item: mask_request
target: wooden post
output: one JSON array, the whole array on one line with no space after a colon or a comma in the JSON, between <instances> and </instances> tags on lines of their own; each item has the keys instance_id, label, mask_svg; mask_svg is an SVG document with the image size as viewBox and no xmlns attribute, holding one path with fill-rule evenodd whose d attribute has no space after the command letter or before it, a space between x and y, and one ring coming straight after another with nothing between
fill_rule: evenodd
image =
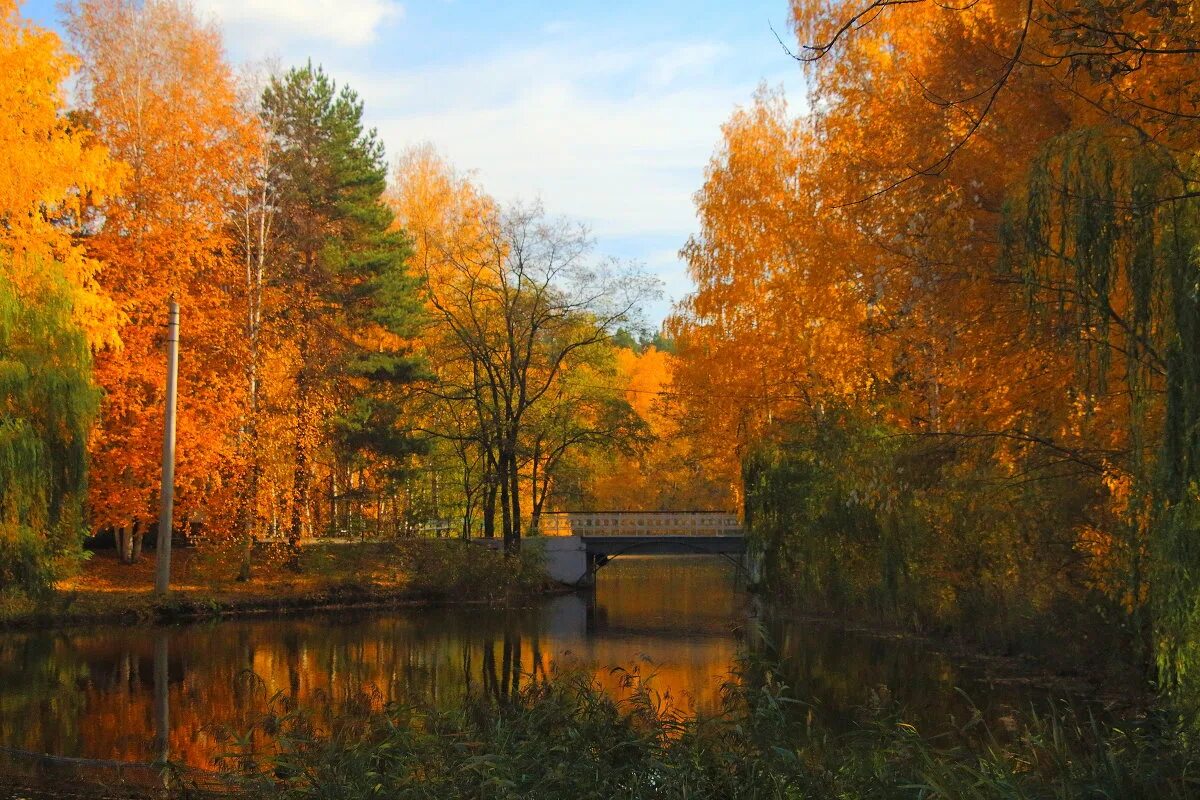
<instances>
[{"instance_id":1,"label":"wooden post","mask_svg":"<svg viewBox=\"0 0 1200 800\"><path fill-rule=\"evenodd\" d=\"M162 478L160 496L160 509L156 555L157 560L155 590L159 595L169 592L171 557L172 521L173 513L176 400L178 364L179 306L172 298L170 305L168 332L168 361L162 465Z\"/></svg>"}]
</instances>

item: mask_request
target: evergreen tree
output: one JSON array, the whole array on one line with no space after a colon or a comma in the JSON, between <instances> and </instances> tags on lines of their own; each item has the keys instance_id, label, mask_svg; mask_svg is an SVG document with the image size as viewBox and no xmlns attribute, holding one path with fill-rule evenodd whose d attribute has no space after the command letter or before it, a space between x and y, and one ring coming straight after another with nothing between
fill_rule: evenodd
<instances>
[{"instance_id":1,"label":"evergreen tree","mask_svg":"<svg viewBox=\"0 0 1200 800\"><path fill-rule=\"evenodd\" d=\"M277 199L279 273L289 300L281 315L294 340L300 361L296 379L296 438L293 509L290 538L298 541L311 491L313 446L331 433L339 460L377 465L392 474L419 446L403 425L404 387L420 377L422 367L410 348L420 313L417 285L405 266L411 250L403 233L395 229L393 213L383 200L387 171L383 147L374 130L363 129L363 105L351 88L340 88L318 67L309 64L272 81L263 94L263 113L272 148L274 195ZM322 430L316 404L319 397L327 399L335 410L329 429Z\"/></svg>"}]
</instances>

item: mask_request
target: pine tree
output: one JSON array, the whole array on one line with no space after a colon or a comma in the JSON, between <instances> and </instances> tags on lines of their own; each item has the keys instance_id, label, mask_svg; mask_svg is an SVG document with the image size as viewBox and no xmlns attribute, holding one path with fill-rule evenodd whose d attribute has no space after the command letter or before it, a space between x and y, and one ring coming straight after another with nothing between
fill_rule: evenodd
<instances>
[{"instance_id":1,"label":"pine tree","mask_svg":"<svg viewBox=\"0 0 1200 800\"><path fill-rule=\"evenodd\" d=\"M295 376L296 432L290 541L299 541L311 495L314 449L330 436L340 460L381 464L394 470L419 445L403 428L403 387L420 377L421 367L411 348L420 309L416 283L406 268L411 249L403 233L395 230L393 214L383 200L387 170L383 148L374 130L364 130L362 102L349 87L340 88L319 68L309 64L272 81L263 96L263 116L273 149L280 238L277 257L288 300L280 315L294 342L298 364ZM330 413L322 427L322 409Z\"/></svg>"}]
</instances>

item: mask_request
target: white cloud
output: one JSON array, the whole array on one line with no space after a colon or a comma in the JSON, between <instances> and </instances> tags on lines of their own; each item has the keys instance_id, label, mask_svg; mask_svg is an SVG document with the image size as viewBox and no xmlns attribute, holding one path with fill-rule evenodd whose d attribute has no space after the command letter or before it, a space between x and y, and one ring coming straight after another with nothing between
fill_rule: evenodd
<instances>
[{"instance_id":1,"label":"white cloud","mask_svg":"<svg viewBox=\"0 0 1200 800\"><path fill-rule=\"evenodd\" d=\"M341 74L364 98L368 114L393 155L409 145L431 141L458 167L476 170L485 188L503 200L540 196L550 210L587 221L599 237L671 235L682 245L695 226L691 195L700 187L705 167L720 136L719 127L737 104L748 102L756 83L711 80L709 67L727 51L723 45L705 42L687 42L634 49L587 48L588 58L580 59L580 46L541 46L451 66L397 73L385 79L371 74ZM705 72L701 81L692 73Z\"/></svg>"},{"instance_id":2,"label":"white cloud","mask_svg":"<svg viewBox=\"0 0 1200 800\"><path fill-rule=\"evenodd\" d=\"M649 79L654 85L663 86L670 84L682 77L702 71L716 63L729 50L725 45L711 42L696 42L673 47L655 58L649 71Z\"/></svg>"},{"instance_id":3,"label":"white cloud","mask_svg":"<svg viewBox=\"0 0 1200 800\"><path fill-rule=\"evenodd\" d=\"M761 77L776 82L795 73L783 58L776 73L763 76L741 62L748 56L729 43L702 37L635 44L557 19L524 46L469 51L441 63L415 63L394 59L388 43L348 48L338 43L369 39L388 17L401 13L389 0L337 0L336 11L324 5L335 0L234 0L197 0L225 18L229 32L251 54L277 47L292 60L312 54L340 84L352 86L364 100L367 124L377 128L392 157L410 145L432 142L457 168L473 171L485 189L502 201L541 199L548 210L589 224L603 252L640 259L663 280L667 296L677 300L687 291L688 277L674 252L696 228L692 197L702 184L704 170L719 140L721 126L736 105L747 103ZM295 16L294 31L265 39L280 23L249 23L276 13ZM653 305L652 316L661 317L668 307L665 301ZM310 48L300 36L325 37Z\"/></svg>"},{"instance_id":4,"label":"white cloud","mask_svg":"<svg viewBox=\"0 0 1200 800\"><path fill-rule=\"evenodd\" d=\"M383 22L403 18L404 7L393 0L197 0L197 9L214 14L225 26L227 31L236 39L267 39L275 47L288 37L306 41L320 41L348 47L364 45L372 41Z\"/></svg>"},{"instance_id":5,"label":"white cloud","mask_svg":"<svg viewBox=\"0 0 1200 800\"><path fill-rule=\"evenodd\" d=\"M677 252L697 226L692 197L702 184L704 170L720 138L720 128L735 106L749 102L759 77L725 78L719 68L732 54L724 44L702 41L648 45L642 48L590 46L574 41L540 45L444 66L397 72L385 77L373 73L339 74L362 94L371 124L377 127L392 156L411 145L432 142L458 168L474 171L484 188L503 201L540 197L549 211L585 221L597 236L601 252L637 257L664 282L665 298L646 309L655 322L689 291L690 282ZM788 73L770 76L776 84Z\"/></svg>"},{"instance_id":6,"label":"white cloud","mask_svg":"<svg viewBox=\"0 0 1200 800\"><path fill-rule=\"evenodd\" d=\"M550 209L586 220L601 236L685 232L693 226L691 195L698 187L701 173L714 144L714 133L731 106L708 93L690 91L620 102L603 102L581 96L570 86L552 85L531 90L510 102L492 107L417 113L376 123L392 151L426 140L432 141L457 165L478 170L484 186L502 199L540 195Z\"/></svg>"}]
</instances>

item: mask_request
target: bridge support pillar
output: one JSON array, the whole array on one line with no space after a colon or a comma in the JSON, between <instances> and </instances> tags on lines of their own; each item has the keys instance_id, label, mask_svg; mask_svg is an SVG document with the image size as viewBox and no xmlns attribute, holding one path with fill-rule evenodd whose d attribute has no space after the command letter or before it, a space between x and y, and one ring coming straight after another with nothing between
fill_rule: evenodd
<instances>
[{"instance_id":1,"label":"bridge support pillar","mask_svg":"<svg viewBox=\"0 0 1200 800\"><path fill-rule=\"evenodd\" d=\"M545 553L547 572L552 579L560 583L575 586L588 585L592 576L586 546L580 536L544 536L537 539Z\"/></svg>"}]
</instances>

